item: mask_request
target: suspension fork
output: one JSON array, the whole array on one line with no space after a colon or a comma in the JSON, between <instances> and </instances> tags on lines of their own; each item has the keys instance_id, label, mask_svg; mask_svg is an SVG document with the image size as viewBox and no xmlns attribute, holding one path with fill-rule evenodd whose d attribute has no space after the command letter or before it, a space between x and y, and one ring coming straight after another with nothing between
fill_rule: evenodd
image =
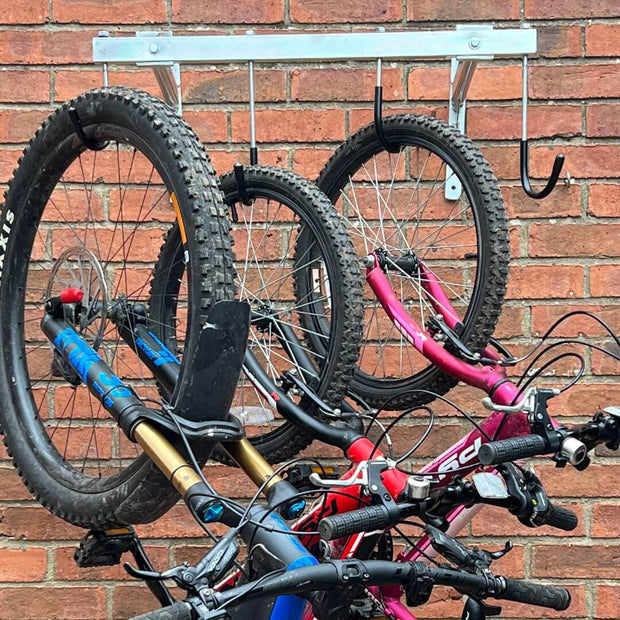
<instances>
[{"instance_id":1,"label":"suspension fork","mask_svg":"<svg viewBox=\"0 0 620 620\"><path fill-rule=\"evenodd\" d=\"M123 383L106 363L75 330L68 322L47 313L43 318L41 326L47 338L53 343L56 350L118 424L130 441L138 443L179 493L193 512L206 522L217 519L222 512L222 508L211 490L170 441L152 422L153 414L142 402L132 389ZM285 500L297 494L296 489L274 472L271 466L246 438L237 441L223 442L222 446L257 486L264 486L263 491L273 505L283 503L283 509L289 511L287 518L295 517L304 509L305 503L293 500L287 505ZM123 330L128 342L137 353L140 358L153 372L154 376L169 388L174 388L169 378L180 375L180 363L172 361L173 355L153 334ZM141 338L145 346L132 346ZM167 362L157 363L163 357Z\"/></svg>"}]
</instances>

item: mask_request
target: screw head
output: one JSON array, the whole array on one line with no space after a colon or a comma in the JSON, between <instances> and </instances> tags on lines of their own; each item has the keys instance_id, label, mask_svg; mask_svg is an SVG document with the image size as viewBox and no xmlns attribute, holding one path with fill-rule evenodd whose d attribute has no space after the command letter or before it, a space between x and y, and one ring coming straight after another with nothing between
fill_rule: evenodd
<instances>
[{"instance_id":1,"label":"screw head","mask_svg":"<svg viewBox=\"0 0 620 620\"><path fill-rule=\"evenodd\" d=\"M155 43L152 43L149 48L150 53L155 54L159 51L159 45Z\"/></svg>"},{"instance_id":2,"label":"screw head","mask_svg":"<svg viewBox=\"0 0 620 620\"><path fill-rule=\"evenodd\" d=\"M469 47L474 50L479 48L481 44L481 43L480 39L476 37L472 37L469 42Z\"/></svg>"}]
</instances>

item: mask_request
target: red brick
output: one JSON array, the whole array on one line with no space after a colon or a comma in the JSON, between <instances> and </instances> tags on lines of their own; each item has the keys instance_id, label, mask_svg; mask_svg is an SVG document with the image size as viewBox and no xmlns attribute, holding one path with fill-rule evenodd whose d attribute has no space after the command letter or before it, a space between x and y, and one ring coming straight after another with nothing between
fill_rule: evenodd
<instances>
[{"instance_id":1,"label":"red brick","mask_svg":"<svg viewBox=\"0 0 620 620\"><path fill-rule=\"evenodd\" d=\"M521 233L523 229L519 224L514 226L509 226L509 241L510 257L513 258L522 257L521 242Z\"/></svg>"},{"instance_id":2,"label":"red brick","mask_svg":"<svg viewBox=\"0 0 620 620\"><path fill-rule=\"evenodd\" d=\"M556 154L563 153L566 159L565 168L574 175L580 178L587 178L614 177L617 173L616 162L620 156L620 145L612 144L584 144L586 145L538 146L530 149L530 174L535 178L547 179L550 173ZM562 187L558 185L558 190L563 191ZM564 178L565 170L562 174Z\"/></svg>"},{"instance_id":3,"label":"red brick","mask_svg":"<svg viewBox=\"0 0 620 620\"><path fill-rule=\"evenodd\" d=\"M365 23L399 21L402 17L402 2L398 0L370 0L364 3L357 2L353 0L290 0L290 13L291 21L303 23L339 23L360 22Z\"/></svg>"},{"instance_id":4,"label":"red brick","mask_svg":"<svg viewBox=\"0 0 620 620\"><path fill-rule=\"evenodd\" d=\"M587 0L525 0L525 18L532 18L542 19L555 18L584 18L607 17L615 17L620 16L620 8L615 0L600 0L595 4Z\"/></svg>"},{"instance_id":5,"label":"red brick","mask_svg":"<svg viewBox=\"0 0 620 620\"><path fill-rule=\"evenodd\" d=\"M495 175L500 180L519 179L519 156L518 147L510 146L498 146L494 144L494 146L480 145L480 149L482 153L488 161ZM556 193L564 192L564 188L560 186Z\"/></svg>"},{"instance_id":6,"label":"red brick","mask_svg":"<svg viewBox=\"0 0 620 620\"><path fill-rule=\"evenodd\" d=\"M545 26L537 29L538 45L538 56L550 58L561 58L581 56L581 26L563 26L551 24L545 24Z\"/></svg>"},{"instance_id":7,"label":"red brick","mask_svg":"<svg viewBox=\"0 0 620 620\"><path fill-rule=\"evenodd\" d=\"M17 471L11 467L10 469L0 469L0 500L6 501L7 500L29 500L33 499L31 494L17 473Z\"/></svg>"},{"instance_id":8,"label":"red brick","mask_svg":"<svg viewBox=\"0 0 620 620\"><path fill-rule=\"evenodd\" d=\"M477 68L468 93L468 101L481 100L503 100L519 98L521 94L521 88L520 67L512 65L505 66L491 66ZM414 100L446 100L449 95L449 67L413 67L409 73L408 86L408 98Z\"/></svg>"},{"instance_id":9,"label":"red brick","mask_svg":"<svg viewBox=\"0 0 620 620\"><path fill-rule=\"evenodd\" d=\"M121 557L121 564L109 567L79 568L74 559L75 546L61 547L55 549L55 570L54 575L56 580L63 581L84 581L125 580L132 579L122 565L126 561L133 562L132 556L128 555ZM168 547L145 545L145 551L156 569L161 570L168 568Z\"/></svg>"},{"instance_id":10,"label":"red brick","mask_svg":"<svg viewBox=\"0 0 620 620\"><path fill-rule=\"evenodd\" d=\"M591 136L614 137L620 135L620 105L616 104L592 104L587 106L586 111L586 135Z\"/></svg>"},{"instance_id":11,"label":"red brick","mask_svg":"<svg viewBox=\"0 0 620 620\"><path fill-rule=\"evenodd\" d=\"M21 549L13 548L8 548L0 549L0 581L7 582L26 582L41 581L45 576L47 565L47 551L43 548L30 547Z\"/></svg>"},{"instance_id":12,"label":"red brick","mask_svg":"<svg viewBox=\"0 0 620 620\"><path fill-rule=\"evenodd\" d=\"M250 497L256 492L256 487L240 469L236 468L232 469L226 466L213 464L206 470L209 481L218 492L223 493L232 498L239 498Z\"/></svg>"},{"instance_id":13,"label":"red brick","mask_svg":"<svg viewBox=\"0 0 620 620\"><path fill-rule=\"evenodd\" d=\"M593 506L592 525L592 537L617 538L618 523L620 522L620 504L608 504L598 503Z\"/></svg>"},{"instance_id":14,"label":"red brick","mask_svg":"<svg viewBox=\"0 0 620 620\"><path fill-rule=\"evenodd\" d=\"M586 35L585 43L587 56L598 56L603 57L607 56L616 57L620 55L620 24L611 23L611 24L606 23L604 24L592 24L587 26L585 31Z\"/></svg>"},{"instance_id":15,"label":"red brick","mask_svg":"<svg viewBox=\"0 0 620 620\"><path fill-rule=\"evenodd\" d=\"M581 187L575 183L568 188L561 186L544 200L536 200L528 197L520 185L506 186L501 187L505 207L509 218L523 218L574 217L579 216L581 212Z\"/></svg>"},{"instance_id":16,"label":"red brick","mask_svg":"<svg viewBox=\"0 0 620 620\"><path fill-rule=\"evenodd\" d=\"M287 109L283 110L261 110L256 112L256 134L258 142L310 142L339 141L344 139L344 111L336 109L317 110L301 109ZM245 110L232 112L232 137L234 142L249 141L249 114Z\"/></svg>"},{"instance_id":17,"label":"red brick","mask_svg":"<svg viewBox=\"0 0 620 620\"><path fill-rule=\"evenodd\" d=\"M520 336L524 333L524 328L523 326L525 314L525 308L518 306L504 305L501 312L499 322L495 330L494 335L497 338L508 338Z\"/></svg>"},{"instance_id":18,"label":"red brick","mask_svg":"<svg viewBox=\"0 0 620 620\"><path fill-rule=\"evenodd\" d=\"M60 30L56 31L28 30L0 30L0 64L47 64L92 63L92 38L96 35L96 31L81 30L77 31Z\"/></svg>"},{"instance_id":19,"label":"red brick","mask_svg":"<svg viewBox=\"0 0 620 620\"><path fill-rule=\"evenodd\" d=\"M329 149L317 148L297 148L293 154L293 167L294 171L309 179L315 179L334 151Z\"/></svg>"},{"instance_id":20,"label":"red brick","mask_svg":"<svg viewBox=\"0 0 620 620\"><path fill-rule=\"evenodd\" d=\"M613 402L620 402L620 385L617 383L610 383L592 384L580 383L576 385L554 398L550 406L550 411L555 417L564 416L589 416ZM575 476L579 478L581 474Z\"/></svg>"},{"instance_id":21,"label":"red brick","mask_svg":"<svg viewBox=\"0 0 620 620\"><path fill-rule=\"evenodd\" d=\"M97 88L103 86L103 78L101 70L88 70L56 69L54 73L54 99L58 102L64 102L91 88ZM161 92L156 80L152 71L138 70L119 70L109 71L109 85L129 85L133 88L141 89L151 93L161 98Z\"/></svg>"},{"instance_id":22,"label":"red brick","mask_svg":"<svg viewBox=\"0 0 620 620\"><path fill-rule=\"evenodd\" d=\"M245 165L249 165L249 149L239 150L220 150L213 148L209 148L209 155L218 174L223 174L232 171L234 163L238 161ZM262 148L259 151L259 163L267 165L286 167L287 153L284 149Z\"/></svg>"},{"instance_id":23,"label":"red brick","mask_svg":"<svg viewBox=\"0 0 620 620\"><path fill-rule=\"evenodd\" d=\"M177 23L236 24L274 23L284 21L284 8L282 0L252 0L242 3L235 3L222 0L215 0L211 2L204 2L200 0L172 0L172 20Z\"/></svg>"},{"instance_id":24,"label":"red brick","mask_svg":"<svg viewBox=\"0 0 620 620\"><path fill-rule=\"evenodd\" d=\"M614 265L609 264L605 265L592 265L590 268L590 290L592 296L601 297L611 297L620 296L620 265Z\"/></svg>"},{"instance_id":25,"label":"red brick","mask_svg":"<svg viewBox=\"0 0 620 620\"><path fill-rule=\"evenodd\" d=\"M22 108L18 109L10 109L0 110L0 141L7 143L21 143L28 142L34 134L36 129L49 115L52 110L25 109Z\"/></svg>"},{"instance_id":26,"label":"red brick","mask_svg":"<svg viewBox=\"0 0 620 620\"><path fill-rule=\"evenodd\" d=\"M535 547L533 577L546 577L591 578L595 576L599 578L617 578L617 568L620 557L620 545L562 545L556 544L552 545L540 545Z\"/></svg>"},{"instance_id":27,"label":"red brick","mask_svg":"<svg viewBox=\"0 0 620 620\"><path fill-rule=\"evenodd\" d=\"M601 585L596 588L595 598L596 602L595 618L600 619L609 619L616 620L620 615L620 586L616 585Z\"/></svg>"},{"instance_id":28,"label":"red brick","mask_svg":"<svg viewBox=\"0 0 620 620\"><path fill-rule=\"evenodd\" d=\"M510 269L507 298L512 299L540 299L581 297L583 293L583 268L575 265L532 265L528 266L512 265ZM545 286L541 287L543 281Z\"/></svg>"},{"instance_id":29,"label":"red brick","mask_svg":"<svg viewBox=\"0 0 620 620\"><path fill-rule=\"evenodd\" d=\"M406 106L394 104L391 105L387 104L384 108L384 117L400 114L420 114L428 116L433 116L447 122L448 118L448 108L439 106L425 106L423 107L415 105L411 101L411 104ZM352 135L356 131L374 121L374 117L373 110L369 107L362 109L351 109L349 112L349 131L348 135Z\"/></svg>"},{"instance_id":30,"label":"red brick","mask_svg":"<svg viewBox=\"0 0 620 620\"><path fill-rule=\"evenodd\" d=\"M0 590L0 620L7 620L72 620L103 620L107 618L106 605L106 593L104 587L60 587L50 586L43 588L29 588L5 587Z\"/></svg>"},{"instance_id":31,"label":"red brick","mask_svg":"<svg viewBox=\"0 0 620 620\"><path fill-rule=\"evenodd\" d=\"M22 540L57 540L78 539L82 537L84 533L82 529L71 525L54 516L42 507L29 507L7 506L0 509L0 535Z\"/></svg>"},{"instance_id":32,"label":"red brick","mask_svg":"<svg viewBox=\"0 0 620 620\"><path fill-rule=\"evenodd\" d=\"M534 257L593 256L604 257L612 257L620 255L620 245L618 241L620 233L620 225L606 224L547 224L538 223L530 225L530 233L529 256Z\"/></svg>"},{"instance_id":33,"label":"red brick","mask_svg":"<svg viewBox=\"0 0 620 620\"><path fill-rule=\"evenodd\" d=\"M0 71L0 101L10 103L37 103L49 101L49 88L50 84L49 71L45 70L38 70L9 69Z\"/></svg>"},{"instance_id":34,"label":"red brick","mask_svg":"<svg viewBox=\"0 0 620 620\"><path fill-rule=\"evenodd\" d=\"M582 310L591 312L603 319L608 325L617 325L620 321L620 308L613 306L589 305L567 305L564 303L551 305L538 305L532 308L532 333L537 336L541 335L547 331L555 321L566 314L575 310ZM605 329L593 319L585 315L575 315L562 322L553 332L553 337L569 337L584 336L591 337L608 335Z\"/></svg>"},{"instance_id":35,"label":"red brick","mask_svg":"<svg viewBox=\"0 0 620 620\"><path fill-rule=\"evenodd\" d=\"M202 70L188 71L183 74L183 99L185 103L207 103L236 102L247 103L249 99L249 83L247 70L220 70L214 71L206 71ZM254 76L255 94L256 101L284 101L286 97L286 72L282 70L255 70Z\"/></svg>"},{"instance_id":36,"label":"red brick","mask_svg":"<svg viewBox=\"0 0 620 620\"><path fill-rule=\"evenodd\" d=\"M4 4L0 13L0 24L37 24L44 23L48 16L48 9L49 7L48 0L29 0L26 2L10 2Z\"/></svg>"},{"instance_id":37,"label":"red brick","mask_svg":"<svg viewBox=\"0 0 620 620\"><path fill-rule=\"evenodd\" d=\"M618 492L618 475L620 475L620 464L615 463L597 464L590 465L586 470L579 472L570 467L562 469L548 463L537 465L536 470L549 496L554 498L559 497L583 498L588 497L615 497ZM594 412L591 403L582 403L582 415L589 417Z\"/></svg>"},{"instance_id":38,"label":"red brick","mask_svg":"<svg viewBox=\"0 0 620 620\"><path fill-rule=\"evenodd\" d=\"M617 359L620 354L620 347L618 347L614 344L610 343L603 347L617 357L614 358L607 354L597 350L592 352L592 360L591 364L592 370L592 374L602 376L618 376L620 373L620 366Z\"/></svg>"},{"instance_id":39,"label":"red brick","mask_svg":"<svg viewBox=\"0 0 620 620\"><path fill-rule=\"evenodd\" d=\"M372 101L374 97L374 89L376 81L376 74L375 70L339 68L340 69L300 69L291 71L291 99L297 101ZM382 73L383 95L385 101L402 99L404 95L402 83L402 70L397 68L384 67Z\"/></svg>"},{"instance_id":40,"label":"red brick","mask_svg":"<svg viewBox=\"0 0 620 620\"><path fill-rule=\"evenodd\" d=\"M547 66L539 65L530 67L530 77L529 94L532 99L559 99L605 97L620 97L620 70L617 64L588 64L586 65L559 65Z\"/></svg>"},{"instance_id":41,"label":"red brick","mask_svg":"<svg viewBox=\"0 0 620 620\"><path fill-rule=\"evenodd\" d=\"M620 215L620 184L591 184L589 189L588 214L600 217L616 217Z\"/></svg>"},{"instance_id":42,"label":"red brick","mask_svg":"<svg viewBox=\"0 0 620 620\"><path fill-rule=\"evenodd\" d=\"M166 4L164 0L107 0L103 2L96 0L54 0L53 7L53 15L54 21L64 23L103 24L112 23L134 24L149 23L161 23L167 21Z\"/></svg>"},{"instance_id":43,"label":"red brick","mask_svg":"<svg viewBox=\"0 0 620 620\"><path fill-rule=\"evenodd\" d=\"M467 135L473 139L491 139L495 140L520 138L522 133L521 123L522 119L520 107L493 106L469 106L467 114ZM581 110L580 106L529 106L528 111L528 138L566 136L580 135L582 126Z\"/></svg>"},{"instance_id":44,"label":"red brick","mask_svg":"<svg viewBox=\"0 0 620 620\"><path fill-rule=\"evenodd\" d=\"M204 532L196 522L189 516L185 505L178 504L162 517L153 523L137 526L136 531L141 538L169 538L173 539L180 538L195 538L204 536Z\"/></svg>"},{"instance_id":45,"label":"red brick","mask_svg":"<svg viewBox=\"0 0 620 620\"><path fill-rule=\"evenodd\" d=\"M519 0L508 0L499 4L491 0L454 0L448 3L441 0L407 0L407 20L412 21L439 21L468 20L472 19L481 20L488 20L517 19L519 15Z\"/></svg>"},{"instance_id":46,"label":"red brick","mask_svg":"<svg viewBox=\"0 0 620 620\"><path fill-rule=\"evenodd\" d=\"M205 143L216 143L227 142L227 117L225 112L217 110L197 110L189 109L184 111L183 115L185 119L190 125L201 141Z\"/></svg>"}]
</instances>

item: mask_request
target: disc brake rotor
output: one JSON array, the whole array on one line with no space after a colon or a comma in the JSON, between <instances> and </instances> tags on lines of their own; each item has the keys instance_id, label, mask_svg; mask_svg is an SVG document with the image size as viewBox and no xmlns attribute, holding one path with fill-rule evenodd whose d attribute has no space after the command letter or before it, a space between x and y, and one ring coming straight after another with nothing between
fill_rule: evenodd
<instances>
[{"instance_id":1,"label":"disc brake rotor","mask_svg":"<svg viewBox=\"0 0 620 620\"><path fill-rule=\"evenodd\" d=\"M77 246L65 250L57 260L51 271L45 294L47 300L58 295L67 288L80 289L83 294L81 311L74 321L74 326L76 330L89 344L95 350L99 349L103 341L107 323L109 304L108 288L102 266L97 258L91 251L84 247Z\"/></svg>"}]
</instances>

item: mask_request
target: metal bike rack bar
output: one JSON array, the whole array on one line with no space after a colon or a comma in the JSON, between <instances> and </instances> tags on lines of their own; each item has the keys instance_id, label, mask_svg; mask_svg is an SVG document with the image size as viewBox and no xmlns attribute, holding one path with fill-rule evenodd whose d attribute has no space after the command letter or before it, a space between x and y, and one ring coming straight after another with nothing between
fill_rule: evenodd
<instances>
[{"instance_id":1,"label":"metal bike rack bar","mask_svg":"<svg viewBox=\"0 0 620 620\"><path fill-rule=\"evenodd\" d=\"M250 124L252 131L252 154L256 157L254 82L255 63L286 63L387 60L451 59L449 122L465 133L466 101L467 93L478 61L504 57L524 57L537 51L536 29L527 26L517 29L495 29L489 25L456 25L455 30L421 31L266 34L256 35L251 31L241 35L174 36L171 31L137 33L135 37L111 37L109 32L103 31L93 39L93 61L102 63L106 84L109 64L133 64L152 68L166 101L182 112L181 89L181 65L185 63L194 64L216 64L247 63L250 76ZM448 200L457 200L463 190L448 168L445 195Z\"/></svg>"},{"instance_id":2,"label":"metal bike rack bar","mask_svg":"<svg viewBox=\"0 0 620 620\"><path fill-rule=\"evenodd\" d=\"M467 57L481 58L519 56L536 52L536 30L532 28L524 29L497 29L483 26L458 27L453 31L412 31L384 32L240 35L174 36L168 33L144 33L136 37L96 37L93 41L93 60L97 62L120 63L149 63L153 61L165 62L218 64L241 62L295 62L373 60L380 57L386 60Z\"/></svg>"}]
</instances>

